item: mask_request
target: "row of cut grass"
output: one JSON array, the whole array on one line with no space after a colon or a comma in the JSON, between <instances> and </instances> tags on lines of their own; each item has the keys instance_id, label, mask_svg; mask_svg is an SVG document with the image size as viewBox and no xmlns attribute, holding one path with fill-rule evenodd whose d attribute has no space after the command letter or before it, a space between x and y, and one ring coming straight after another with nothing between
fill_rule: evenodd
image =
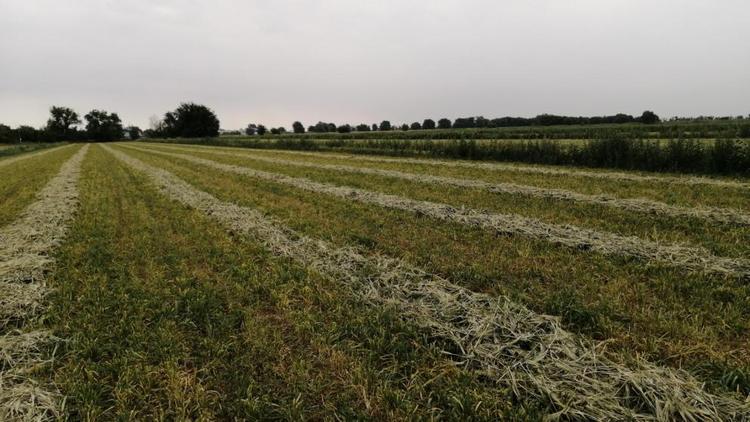
<instances>
[{"instance_id":1,"label":"row of cut grass","mask_svg":"<svg viewBox=\"0 0 750 422\"><path fill-rule=\"evenodd\" d=\"M325 417L344 419L523 419L539 417L534 404L511 401L511 393L462 371L430 345L428 336L399 320L396 308L372 309L339 289L336 284L306 271L290 261L272 256L250 240L232 237L200 214L161 197L143 176L120 165L97 147L84 165L81 212L67 242L58 255L58 267L50 281L57 291L50 299L52 303L47 323L58 335L71 338L47 374L69 396L67 405L73 419L223 419L321 419Z\"/></svg>"},{"instance_id":2,"label":"row of cut grass","mask_svg":"<svg viewBox=\"0 0 750 422\"><path fill-rule=\"evenodd\" d=\"M75 154L81 148L77 146L70 148L63 148L38 157L32 157L4 166L0 167L0 198L4 198L0 203L0 226L7 224L18 216L26 206L34 200L39 190L57 173L64 162Z\"/></svg>"},{"instance_id":3,"label":"row of cut grass","mask_svg":"<svg viewBox=\"0 0 750 422\"><path fill-rule=\"evenodd\" d=\"M398 158L387 158L388 162L370 161L384 159L380 157L321 153L301 153L294 151L272 150L259 150L243 148L207 147L192 145L173 146L164 144L149 144L164 149L186 148L204 151L216 151L235 152L239 155L253 155L330 164L340 164L352 166L370 167L443 176L482 180L493 183L515 183L548 188L564 189L589 194L606 194L623 198L641 197L668 203L672 205L730 207L749 210L747 188L698 184L690 185L644 181L621 180L581 177L570 174L553 176L515 171L440 165L438 160L424 159L418 160L419 164L410 160L404 163L397 162ZM557 170L562 168L554 166L534 166L535 168ZM606 170L584 169L588 172L608 174ZM457 160L452 162L473 165L478 163ZM739 182L750 183L745 178ZM627 174L640 174L634 171ZM648 173L643 176L654 176ZM562 170L572 170L567 167ZM516 166L508 165L511 169Z\"/></svg>"},{"instance_id":4,"label":"row of cut grass","mask_svg":"<svg viewBox=\"0 0 750 422\"><path fill-rule=\"evenodd\" d=\"M168 159L137 151L127 150L128 154L173 172L221 199L259 208L305 234L330 240L339 245L356 244L377 252L399 257L475 290L506 295L527 305L539 312L560 315L570 328L598 339L611 339L610 350L625 359L639 352L659 362L676 366L684 365L718 388L736 388L732 381L727 382L723 375L746 371L750 359L744 346L748 338L749 287L742 283L717 277L686 275L678 270L659 267L645 267L636 261L604 257L516 237L499 237L468 228L310 193L246 177L224 173L198 165Z\"/></svg>"},{"instance_id":5,"label":"row of cut grass","mask_svg":"<svg viewBox=\"0 0 750 422\"><path fill-rule=\"evenodd\" d=\"M640 238L665 244L678 243L703 246L718 256L743 257L750 255L750 227L736 226L729 224L720 224L696 218L678 218L638 213L597 205L509 194L494 193L481 189L475 189L419 183L396 178L376 175L367 175L263 162L245 156L233 157L202 152L189 152L190 155L223 163L250 167L254 169L296 177L308 178L314 181L358 188L416 199L505 214L517 214L538 219L547 223L559 225L566 224Z\"/></svg>"}]
</instances>

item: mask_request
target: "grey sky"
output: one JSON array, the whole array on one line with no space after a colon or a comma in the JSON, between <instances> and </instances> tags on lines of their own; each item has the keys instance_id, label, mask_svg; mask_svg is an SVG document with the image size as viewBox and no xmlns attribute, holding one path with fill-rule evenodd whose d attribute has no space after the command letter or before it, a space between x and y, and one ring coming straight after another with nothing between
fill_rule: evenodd
<instances>
[{"instance_id":1,"label":"grey sky","mask_svg":"<svg viewBox=\"0 0 750 422\"><path fill-rule=\"evenodd\" d=\"M307 125L322 120L340 123L409 122L430 117L533 115L545 112L574 115L637 113L648 107L663 116L704 114L733 115L750 113L750 1L744 0L315 0L180 1L172 0L0 0L0 122L14 126L19 124L44 125L50 104L71 106L82 115L94 107L118 112L124 122L147 127L150 115L161 115L184 101L202 102L216 110L224 129L243 128L249 121L289 127L297 118Z\"/></svg>"}]
</instances>

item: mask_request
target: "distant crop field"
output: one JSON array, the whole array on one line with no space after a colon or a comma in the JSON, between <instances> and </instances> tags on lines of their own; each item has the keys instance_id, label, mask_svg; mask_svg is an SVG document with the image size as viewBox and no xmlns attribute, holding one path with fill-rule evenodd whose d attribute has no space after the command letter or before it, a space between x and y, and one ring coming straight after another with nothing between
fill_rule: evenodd
<instances>
[{"instance_id":1,"label":"distant crop field","mask_svg":"<svg viewBox=\"0 0 750 422\"><path fill-rule=\"evenodd\" d=\"M750 178L681 174L372 154L131 142L88 145L75 144L0 159L0 331L0 419L130 419L153 420L363 419L536 420L551 416L569 420L740 420L750 418Z\"/></svg>"}]
</instances>

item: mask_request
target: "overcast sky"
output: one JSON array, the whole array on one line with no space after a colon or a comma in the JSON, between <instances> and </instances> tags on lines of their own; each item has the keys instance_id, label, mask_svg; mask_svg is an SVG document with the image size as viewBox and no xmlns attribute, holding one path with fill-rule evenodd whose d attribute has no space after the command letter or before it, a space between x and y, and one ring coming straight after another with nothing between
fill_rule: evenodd
<instances>
[{"instance_id":1,"label":"overcast sky","mask_svg":"<svg viewBox=\"0 0 750 422\"><path fill-rule=\"evenodd\" d=\"M51 104L71 106L82 115L94 108L118 112L124 123L148 127L149 116L160 115L185 101L204 103L216 111L224 129L236 129L253 122L290 127L295 119L308 125L323 120L339 123L408 122L430 118L469 116L531 116L542 113L577 115L637 113L650 108L662 116L750 114L750 0L473 0L204 0L0 0L0 124L43 126Z\"/></svg>"}]
</instances>

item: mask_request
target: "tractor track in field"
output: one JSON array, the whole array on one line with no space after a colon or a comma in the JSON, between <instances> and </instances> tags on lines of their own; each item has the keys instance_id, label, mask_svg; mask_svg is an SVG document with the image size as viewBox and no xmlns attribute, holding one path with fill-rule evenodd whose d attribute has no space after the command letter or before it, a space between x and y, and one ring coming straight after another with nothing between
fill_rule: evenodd
<instances>
[{"instance_id":1,"label":"tractor track in field","mask_svg":"<svg viewBox=\"0 0 750 422\"><path fill-rule=\"evenodd\" d=\"M90 146L86 145L63 164L60 170L37 195L37 200L28 206L16 220L0 229L0 291L3 295L0 299L0 388L0 420L19 421L55 419L61 417L59 409L61 398L58 392L40 385L27 375L33 368L43 362L43 351L51 344L58 340L45 330L24 331L24 326L43 309L43 301L48 291L44 278L52 263L51 253L64 239L78 204L78 183L81 165Z\"/></svg>"},{"instance_id":2,"label":"tractor track in field","mask_svg":"<svg viewBox=\"0 0 750 422\"><path fill-rule=\"evenodd\" d=\"M704 248L680 245L662 244L632 236L625 236L568 225L554 225L516 214L502 214L455 207L446 204L412 199L362 189L316 182L309 179L262 171L246 167L226 164L189 155L165 152L152 149L144 149L127 146L135 150L179 159L227 172L243 175L286 185L312 192L326 194L346 200L378 205L385 208L401 210L444 221L477 227L497 233L516 235L549 242L577 249L605 254L637 258L649 263L666 265L685 269L689 271L719 274L740 278L750 278L750 260L742 258L731 258L716 256Z\"/></svg>"},{"instance_id":3,"label":"tractor track in field","mask_svg":"<svg viewBox=\"0 0 750 422\"><path fill-rule=\"evenodd\" d=\"M62 146L54 147L45 149L40 151L36 151L25 154L21 154L17 156L12 156L12 157L0 160L0 168L29 158L39 157L51 152L57 151L68 147L72 145L64 145Z\"/></svg>"},{"instance_id":4,"label":"tractor track in field","mask_svg":"<svg viewBox=\"0 0 750 422\"><path fill-rule=\"evenodd\" d=\"M431 335L455 346L448 353L461 366L486 376L491 380L510 386L518 397L535 397L549 403L554 412L549 418L584 420L746 420L750 419L750 405L730 396L714 395L705 391L702 384L684 371L659 367L641 360L628 367L612 361L599 353L596 345L563 329L557 318L535 313L503 296L494 297L462 288L440 277L427 273L400 260L381 256L366 256L353 248L338 248L328 243L301 235L253 209L221 201L208 193L197 189L168 171L149 165L121 151L102 146L126 165L144 174L163 195L200 212L221 224L231 233L248 237L259 242L276 254L287 257L338 281L344 288L378 306L392 306L407 320L428 331Z\"/></svg>"},{"instance_id":5,"label":"tractor track in field","mask_svg":"<svg viewBox=\"0 0 750 422\"><path fill-rule=\"evenodd\" d=\"M694 176L645 175L614 171L591 171L574 168L556 168L518 164L491 162L477 162L457 160L444 160L427 158L379 157L351 154L339 154L323 152L312 152L274 149L261 149L258 151L267 151L295 155L370 162L425 165L503 171L554 176L565 176L635 182L649 182L688 185L708 185L729 188L750 189L750 183L737 180L716 179L708 177ZM191 145L196 147L205 149L216 148L211 146ZM252 148L244 148L234 147L234 150L248 150ZM171 145L167 143L157 143L154 145Z\"/></svg>"},{"instance_id":6,"label":"tractor track in field","mask_svg":"<svg viewBox=\"0 0 750 422\"><path fill-rule=\"evenodd\" d=\"M483 181L405 172L393 170L307 162L266 157L250 153L246 153L241 156L257 161L281 165L387 177L427 184L464 188L480 189L499 194L519 195L547 199L573 202L603 206L641 213L677 218L692 218L733 225L750 226L750 215L734 209L711 207L684 207L670 205L662 202L639 198L619 198L607 195L589 195L562 189L541 188L533 186L511 183L492 183ZM187 152L198 152L237 157L234 153L219 151L208 151L170 146L167 148Z\"/></svg>"}]
</instances>

